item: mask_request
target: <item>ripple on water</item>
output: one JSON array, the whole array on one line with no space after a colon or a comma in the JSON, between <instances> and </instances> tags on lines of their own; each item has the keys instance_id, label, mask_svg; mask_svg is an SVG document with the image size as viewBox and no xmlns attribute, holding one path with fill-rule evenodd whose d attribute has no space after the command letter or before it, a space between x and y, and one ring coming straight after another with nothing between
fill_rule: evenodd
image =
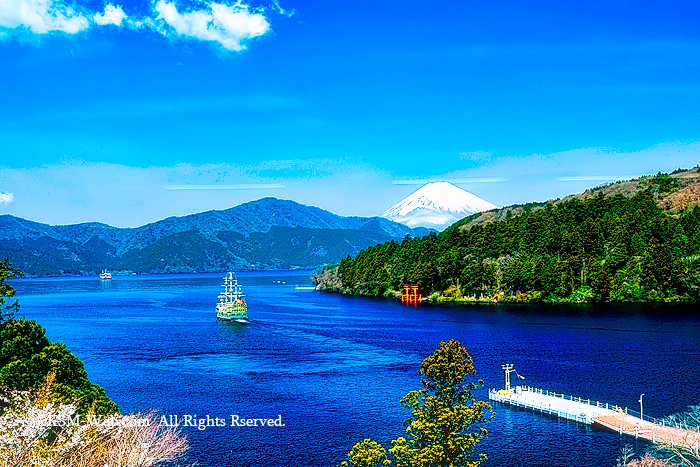
<instances>
[{"instance_id":1,"label":"ripple on water","mask_svg":"<svg viewBox=\"0 0 700 467\"><path fill-rule=\"evenodd\" d=\"M689 404L700 403L700 367L694 364L700 357L700 318L683 313L683 308L633 307L588 308L584 307L405 307L392 302L330 295L294 289L294 285L309 285L307 272L241 274L253 322L245 327L215 321L213 312L221 274L116 277L108 287L88 278L16 281L23 314L45 325L49 338L63 341L85 362L91 378L103 386L124 410L155 408L167 413L224 416L276 417L280 413L287 425L282 429L186 429L192 443L191 458L202 466L336 466L351 445L368 436L386 443L403 433L402 421L408 415L399 402L405 392L420 387L417 371L421 361L444 339L457 338L468 348L487 387L502 386L501 363L512 361L527 384L635 408L640 393L645 392L645 412L657 417L681 410ZM496 417L488 426L491 435L482 445L493 466L614 466L622 446L633 441L574 424L496 405ZM487 394L484 389L475 392L482 399Z\"/></svg>"}]
</instances>

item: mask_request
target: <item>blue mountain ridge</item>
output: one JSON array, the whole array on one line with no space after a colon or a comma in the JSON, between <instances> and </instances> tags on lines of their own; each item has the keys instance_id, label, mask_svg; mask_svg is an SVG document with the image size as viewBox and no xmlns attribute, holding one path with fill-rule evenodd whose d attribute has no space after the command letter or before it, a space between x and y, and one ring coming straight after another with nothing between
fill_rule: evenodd
<instances>
[{"instance_id":1,"label":"blue mountain ridge","mask_svg":"<svg viewBox=\"0 0 700 467\"><path fill-rule=\"evenodd\" d=\"M337 262L348 255L354 256L363 248L393 239L402 239L405 235L420 236L430 232L425 228L414 229L379 217L343 217L324 210L287 200L264 198L224 210L212 210L180 217L171 217L135 228L119 228L96 222L67 225L47 225L8 215L0 215L0 258L8 258L28 275L35 276L74 274L94 274L104 268L142 273L187 272L201 272L250 269L280 269L313 268Z\"/></svg>"}]
</instances>

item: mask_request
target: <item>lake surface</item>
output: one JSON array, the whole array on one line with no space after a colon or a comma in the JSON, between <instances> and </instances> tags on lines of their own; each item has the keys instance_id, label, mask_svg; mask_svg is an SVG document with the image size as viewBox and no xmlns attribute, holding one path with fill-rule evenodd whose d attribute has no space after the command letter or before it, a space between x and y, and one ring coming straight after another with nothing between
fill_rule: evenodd
<instances>
[{"instance_id":1,"label":"lake surface","mask_svg":"<svg viewBox=\"0 0 700 467\"><path fill-rule=\"evenodd\" d=\"M282 418L284 427L210 427L205 430L185 428L192 445L190 456L202 466L336 466L354 443L368 436L386 443L403 433L402 423L408 414L399 402L405 393L420 386L417 370L422 360L444 340L455 337L468 348L486 388L503 386L500 363L512 362L529 385L635 408L640 393L644 393L645 414L663 417L700 401L700 314L688 306L560 307L523 306L407 307L394 302L323 294L294 287L310 285L309 272L239 273L253 322L245 326L216 322L214 310L222 274L118 276L106 283L94 278L27 279L14 281L24 316L43 324L50 339L63 342L84 361L92 381L102 385L124 411L157 409L166 414L252 418ZM491 435L481 446L493 466L614 466L622 446L633 441L615 434L593 431L586 427L495 405L496 418L487 425ZM486 399L486 389L477 391L478 397Z\"/></svg>"}]
</instances>

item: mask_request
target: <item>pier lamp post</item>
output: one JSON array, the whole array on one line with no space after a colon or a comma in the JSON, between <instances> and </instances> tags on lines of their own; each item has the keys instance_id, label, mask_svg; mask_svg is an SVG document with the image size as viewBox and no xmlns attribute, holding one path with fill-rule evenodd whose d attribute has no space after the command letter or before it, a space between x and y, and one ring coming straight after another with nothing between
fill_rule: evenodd
<instances>
[{"instance_id":1,"label":"pier lamp post","mask_svg":"<svg viewBox=\"0 0 700 467\"><path fill-rule=\"evenodd\" d=\"M639 400L640 406L640 417L643 421L643 398L645 394L646 393L642 393L640 396Z\"/></svg>"},{"instance_id":2,"label":"pier lamp post","mask_svg":"<svg viewBox=\"0 0 700 467\"><path fill-rule=\"evenodd\" d=\"M504 370L505 374L505 389L506 391L510 391L511 387L510 380L510 373L515 371L514 369L514 365L512 364L502 364L501 367Z\"/></svg>"}]
</instances>

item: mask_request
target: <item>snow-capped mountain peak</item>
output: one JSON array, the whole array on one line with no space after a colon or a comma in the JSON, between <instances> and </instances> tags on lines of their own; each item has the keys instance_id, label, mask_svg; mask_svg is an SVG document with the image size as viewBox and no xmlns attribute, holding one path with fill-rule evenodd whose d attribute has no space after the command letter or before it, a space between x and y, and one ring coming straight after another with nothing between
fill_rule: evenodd
<instances>
[{"instance_id":1,"label":"snow-capped mountain peak","mask_svg":"<svg viewBox=\"0 0 700 467\"><path fill-rule=\"evenodd\" d=\"M404 224L412 228L419 227L433 228L441 230L455 222L474 213L496 209L495 205L472 194L448 182L430 182L387 210L382 216L393 221Z\"/></svg>"}]
</instances>

